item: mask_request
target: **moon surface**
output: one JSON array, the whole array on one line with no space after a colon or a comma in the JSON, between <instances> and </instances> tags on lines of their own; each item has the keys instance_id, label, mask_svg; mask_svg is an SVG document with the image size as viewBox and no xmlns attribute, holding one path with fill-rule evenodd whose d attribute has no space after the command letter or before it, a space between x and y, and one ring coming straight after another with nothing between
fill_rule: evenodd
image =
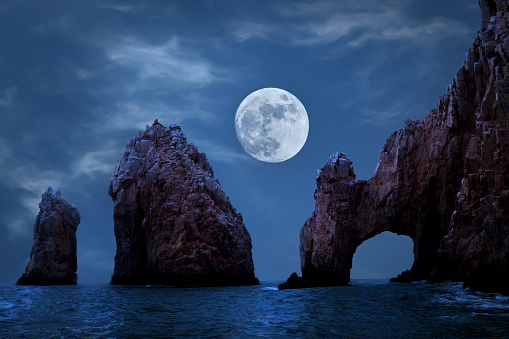
<instances>
[{"instance_id":1,"label":"moon surface","mask_svg":"<svg viewBox=\"0 0 509 339\"><path fill-rule=\"evenodd\" d=\"M235 115L235 127L238 140L246 152L256 159L264 162L275 163L286 161L296 155L306 142L309 130L309 122L307 113L301 102L292 94L282 89L276 88L262 88L248 95L240 104Z\"/></svg>"}]
</instances>

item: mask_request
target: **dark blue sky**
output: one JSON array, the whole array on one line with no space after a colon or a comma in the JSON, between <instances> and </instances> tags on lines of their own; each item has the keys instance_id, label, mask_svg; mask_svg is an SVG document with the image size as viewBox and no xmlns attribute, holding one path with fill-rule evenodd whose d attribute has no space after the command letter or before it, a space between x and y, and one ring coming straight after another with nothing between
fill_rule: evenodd
<instances>
[{"instance_id":1,"label":"dark blue sky","mask_svg":"<svg viewBox=\"0 0 509 339\"><path fill-rule=\"evenodd\" d=\"M157 118L163 125L180 124L189 141L206 153L217 177L237 210L241 212L253 240L253 252L256 274L261 280L283 280L293 271L300 272L299 233L301 226L314 210L315 173L335 151L342 151L353 160L357 179L369 179L377 164L379 152L387 136L404 125L406 119L422 119L435 104L460 66L480 24L480 11L475 0L419 1L228 1L30 1L0 1L0 220L0 283L16 282L27 264L32 243L32 229L41 195L49 185L61 189L63 196L78 207L82 220L78 230L78 274L80 283L107 283L112 272L115 249L112 218L113 204L107 194L109 181L118 158L123 154L126 141ZM245 153L235 137L234 116L238 105L250 93L263 87L279 87L296 95L308 111L310 127L307 143L294 158L279 164L260 163ZM354 257L353 278L389 277L412 265L411 240L383 233L362 245Z\"/></svg>"}]
</instances>

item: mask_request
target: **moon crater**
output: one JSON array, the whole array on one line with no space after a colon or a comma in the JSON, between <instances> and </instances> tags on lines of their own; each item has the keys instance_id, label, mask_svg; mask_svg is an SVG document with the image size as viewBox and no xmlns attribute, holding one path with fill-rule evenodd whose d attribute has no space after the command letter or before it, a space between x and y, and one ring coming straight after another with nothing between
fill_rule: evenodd
<instances>
[{"instance_id":1,"label":"moon crater","mask_svg":"<svg viewBox=\"0 0 509 339\"><path fill-rule=\"evenodd\" d=\"M241 145L248 154L261 161L275 163L288 160L297 154L306 142L309 129L309 122L307 113L303 105L293 94L278 88L263 88L252 93L245 98L238 107L235 117L236 134Z\"/></svg>"}]
</instances>

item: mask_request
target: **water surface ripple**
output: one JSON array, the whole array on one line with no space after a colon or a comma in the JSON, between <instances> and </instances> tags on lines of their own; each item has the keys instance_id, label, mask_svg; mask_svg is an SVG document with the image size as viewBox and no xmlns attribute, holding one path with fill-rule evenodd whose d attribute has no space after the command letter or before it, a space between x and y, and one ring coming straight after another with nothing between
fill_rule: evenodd
<instances>
[{"instance_id":1,"label":"water surface ripple","mask_svg":"<svg viewBox=\"0 0 509 339\"><path fill-rule=\"evenodd\" d=\"M509 298L496 294L477 293L462 289L460 284L400 284L377 280L355 280L349 286L277 291L277 282L263 283L259 286L204 288L188 288L93 285L61 286L48 287L0 285L0 338L165 338L169 337L258 338L301 337L408 338L453 337L460 338L509 337Z\"/></svg>"}]
</instances>

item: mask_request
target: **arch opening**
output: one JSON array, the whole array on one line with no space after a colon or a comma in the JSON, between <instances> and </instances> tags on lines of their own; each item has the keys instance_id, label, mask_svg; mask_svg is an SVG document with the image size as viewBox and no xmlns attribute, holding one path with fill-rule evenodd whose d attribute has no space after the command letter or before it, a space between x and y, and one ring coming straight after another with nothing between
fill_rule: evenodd
<instances>
[{"instance_id":1,"label":"arch opening","mask_svg":"<svg viewBox=\"0 0 509 339\"><path fill-rule=\"evenodd\" d=\"M353 256L352 267L350 273L351 279L389 279L395 277L406 270L410 270L414 261L414 255L413 250L414 244L412 239L408 236L398 234L387 231L368 239L358 246Z\"/></svg>"}]
</instances>

